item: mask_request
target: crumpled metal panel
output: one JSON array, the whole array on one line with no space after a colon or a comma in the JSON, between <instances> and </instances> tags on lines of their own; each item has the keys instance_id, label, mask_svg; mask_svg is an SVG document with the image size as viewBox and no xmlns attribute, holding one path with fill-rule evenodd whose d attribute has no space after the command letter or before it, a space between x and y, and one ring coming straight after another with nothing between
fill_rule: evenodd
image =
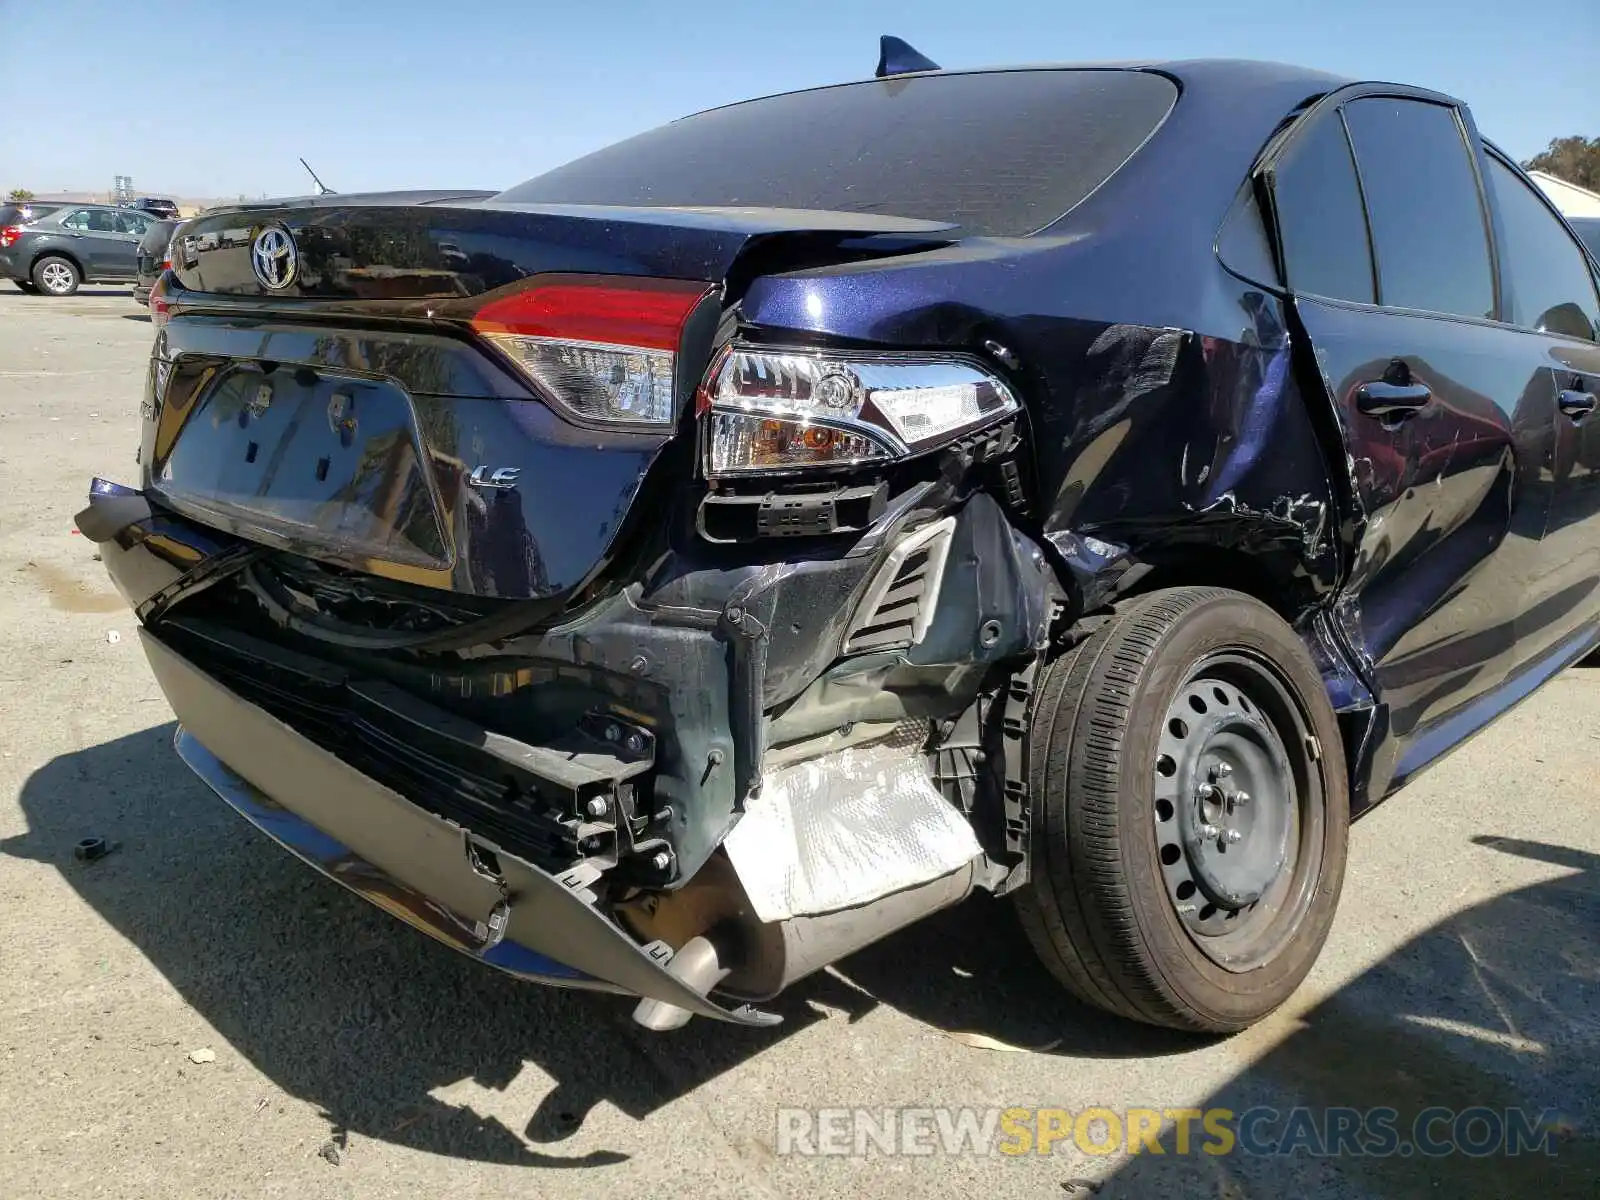
<instances>
[{"instance_id":1,"label":"crumpled metal panel","mask_svg":"<svg viewBox=\"0 0 1600 1200\"><path fill-rule=\"evenodd\" d=\"M768 922L850 908L955 871L982 852L968 821L934 787L924 765L919 728L911 725L906 732L880 743L810 759L767 772L761 789L724 843L757 916Z\"/></svg>"}]
</instances>

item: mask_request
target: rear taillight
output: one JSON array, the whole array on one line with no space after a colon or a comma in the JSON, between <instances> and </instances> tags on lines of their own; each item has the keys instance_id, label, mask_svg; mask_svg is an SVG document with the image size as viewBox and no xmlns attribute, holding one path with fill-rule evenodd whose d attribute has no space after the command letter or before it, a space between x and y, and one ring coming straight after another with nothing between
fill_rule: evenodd
<instances>
[{"instance_id":1,"label":"rear taillight","mask_svg":"<svg viewBox=\"0 0 1600 1200\"><path fill-rule=\"evenodd\" d=\"M23 227L14 225L0 228L0 249L9 248L24 232Z\"/></svg>"},{"instance_id":2,"label":"rear taillight","mask_svg":"<svg viewBox=\"0 0 1600 1200\"><path fill-rule=\"evenodd\" d=\"M620 279L616 277L562 277L489 301L471 320L475 331L498 349L547 397L580 419L615 424L671 425L675 416L674 380L676 357L686 322L711 289L704 283L674 280Z\"/></svg>"},{"instance_id":3,"label":"rear taillight","mask_svg":"<svg viewBox=\"0 0 1600 1200\"><path fill-rule=\"evenodd\" d=\"M149 310L152 324L158 329L164 326L170 318L171 304L168 293L168 275L163 271L152 287L148 297Z\"/></svg>"},{"instance_id":4,"label":"rear taillight","mask_svg":"<svg viewBox=\"0 0 1600 1200\"><path fill-rule=\"evenodd\" d=\"M959 354L890 353L872 354L732 345L714 362L700 390L697 408L705 424L703 464L710 477L883 462L923 452L1015 413L1019 405L1009 386L977 359Z\"/></svg>"}]
</instances>

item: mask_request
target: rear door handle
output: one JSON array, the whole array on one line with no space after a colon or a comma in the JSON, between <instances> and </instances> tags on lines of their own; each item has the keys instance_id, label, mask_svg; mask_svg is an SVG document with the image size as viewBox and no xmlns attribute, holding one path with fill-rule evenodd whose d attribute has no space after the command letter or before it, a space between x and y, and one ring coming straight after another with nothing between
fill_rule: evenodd
<instances>
[{"instance_id":1,"label":"rear door handle","mask_svg":"<svg viewBox=\"0 0 1600 1200\"><path fill-rule=\"evenodd\" d=\"M1558 406L1561 412L1575 421L1579 421L1593 412L1597 405L1597 399L1594 393L1572 389L1560 391L1558 398Z\"/></svg>"},{"instance_id":2,"label":"rear door handle","mask_svg":"<svg viewBox=\"0 0 1600 1200\"><path fill-rule=\"evenodd\" d=\"M1375 381L1362 384L1356 390L1356 406L1363 414L1383 419L1394 420L1412 416L1431 401L1431 390L1426 384L1416 383L1402 384Z\"/></svg>"}]
</instances>

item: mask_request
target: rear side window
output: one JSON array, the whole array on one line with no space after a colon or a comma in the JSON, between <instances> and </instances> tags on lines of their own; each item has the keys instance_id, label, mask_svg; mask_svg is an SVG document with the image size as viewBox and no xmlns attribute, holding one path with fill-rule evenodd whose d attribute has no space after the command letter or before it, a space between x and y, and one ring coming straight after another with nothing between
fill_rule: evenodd
<instances>
[{"instance_id":1,"label":"rear side window","mask_svg":"<svg viewBox=\"0 0 1600 1200\"><path fill-rule=\"evenodd\" d=\"M89 229L89 212L85 210L79 210L62 219L61 224L68 228L85 231Z\"/></svg>"},{"instance_id":2,"label":"rear side window","mask_svg":"<svg viewBox=\"0 0 1600 1200\"><path fill-rule=\"evenodd\" d=\"M1380 304L1476 318L1494 316L1494 289L1482 203L1467 144L1451 107L1418 101L1376 97L1356 99L1343 108L1360 173L1377 261Z\"/></svg>"},{"instance_id":3,"label":"rear side window","mask_svg":"<svg viewBox=\"0 0 1600 1200\"><path fill-rule=\"evenodd\" d=\"M1375 301L1370 248L1359 186L1346 134L1336 112L1320 116L1296 134L1274 166L1272 187L1289 288L1304 293L1367 303Z\"/></svg>"},{"instance_id":4,"label":"rear side window","mask_svg":"<svg viewBox=\"0 0 1600 1200\"><path fill-rule=\"evenodd\" d=\"M1496 202L1503 239L1500 267L1509 292L1506 319L1520 326L1594 341L1600 313L1593 280L1584 254L1539 195L1507 167L1490 156L1487 177Z\"/></svg>"},{"instance_id":5,"label":"rear side window","mask_svg":"<svg viewBox=\"0 0 1600 1200\"><path fill-rule=\"evenodd\" d=\"M1109 178L1159 124L1177 99L1177 87L1163 76L1130 70L1025 70L893 78L786 94L699 113L606 148L519 185L495 197L503 202L640 206L748 206L833 210L950 222L975 235L1020 236L1046 227Z\"/></svg>"}]
</instances>

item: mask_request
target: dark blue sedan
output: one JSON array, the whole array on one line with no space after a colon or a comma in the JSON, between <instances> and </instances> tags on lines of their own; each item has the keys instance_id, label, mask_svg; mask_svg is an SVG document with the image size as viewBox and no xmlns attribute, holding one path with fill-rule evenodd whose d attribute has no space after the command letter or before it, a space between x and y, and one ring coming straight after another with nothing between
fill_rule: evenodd
<instances>
[{"instance_id":1,"label":"dark blue sedan","mask_svg":"<svg viewBox=\"0 0 1600 1200\"><path fill-rule=\"evenodd\" d=\"M1542 195L1450 96L1278 65L1224 60L947 72L891 43L877 78L736 104L676 121L504 191L322 196L214 211L183 226L150 299L155 325L136 486L97 481L79 523L141 619L144 650L181 724L176 749L225 801L300 857L418 928L518 978L632 994L642 1025L777 1020L757 1005L802 976L978 889L1011 896L1039 955L1077 998L1146 1023L1225 1033L1254 1023L1292 994L1323 947L1340 893L1350 823L1600 643L1600 313L1594 264Z\"/></svg>"}]
</instances>

